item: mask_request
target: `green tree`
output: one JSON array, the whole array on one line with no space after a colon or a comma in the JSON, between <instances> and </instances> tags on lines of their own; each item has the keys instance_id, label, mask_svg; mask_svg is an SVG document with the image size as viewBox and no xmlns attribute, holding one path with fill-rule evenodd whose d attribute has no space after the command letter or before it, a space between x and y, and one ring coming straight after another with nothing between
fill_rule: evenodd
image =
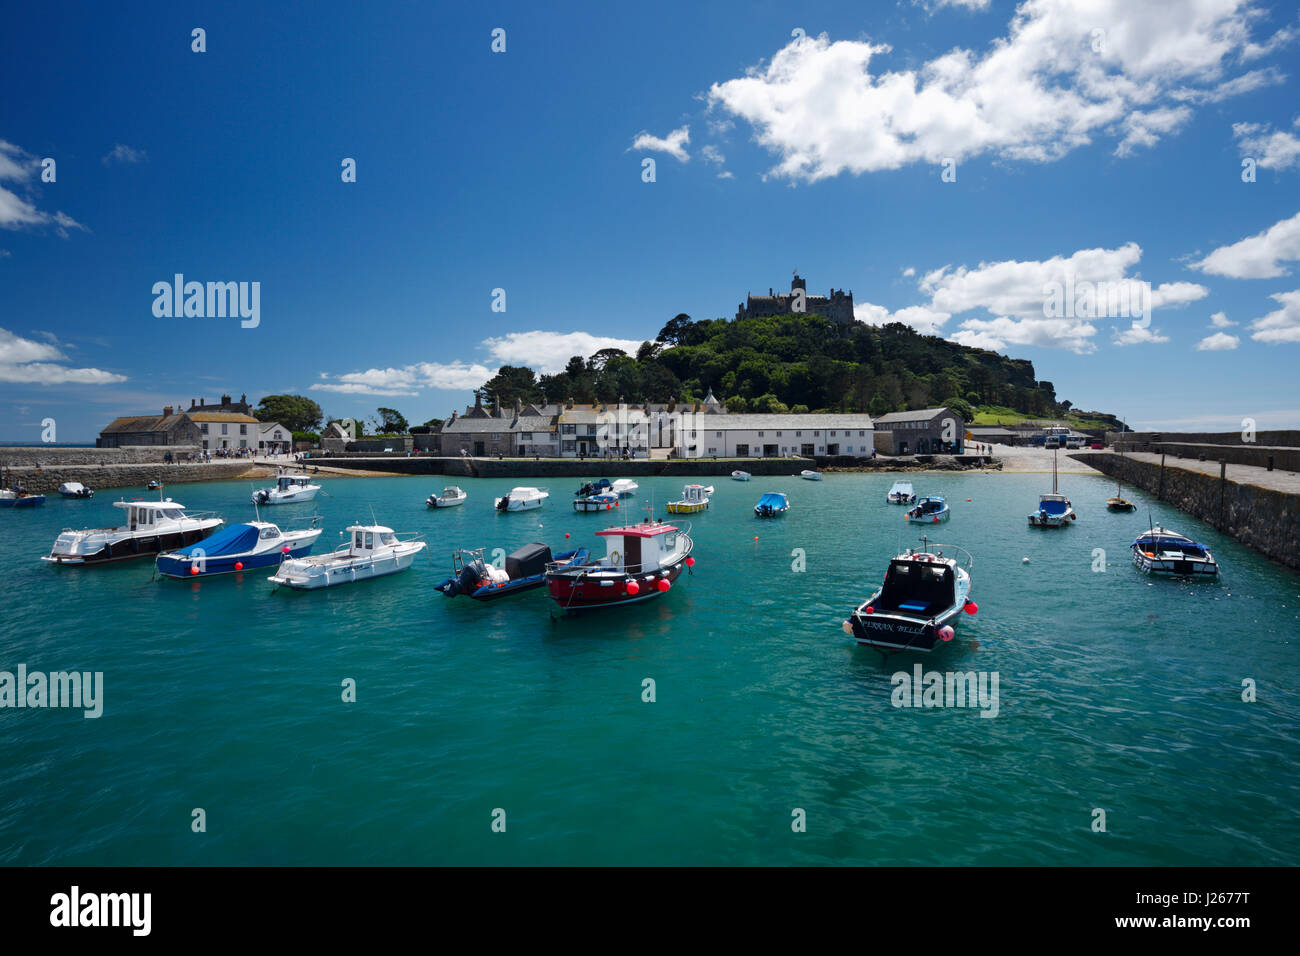
<instances>
[{"instance_id":1,"label":"green tree","mask_svg":"<svg viewBox=\"0 0 1300 956\"><path fill-rule=\"evenodd\" d=\"M406 434L409 429L409 425L402 413L390 408L381 407L377 409L378 419L376 424L378 433L383 434Z\"/></svg>"},{"instance_id":2,"label":"green tree","mask_svg":"<svg viewBox=\"0 0 1300 956\"><path fill-rule=\"evenodd\" d=\"M499 400L503 410L512 409L516 399L525 404L543 401L543 393L540 387L534 370L526 366L515 366L503 365L482 387L486 404L489 408L494 410L494 402Z\"/></svg>"},{"instance_id":3,"label":"green tree","mask_svg":"<svg viewBox=\"0 0 1300 956\"><path fill-rule=\"evenodd\" d=\"M693 324L690 316L684 313L680 313L672 319L662 328L657 337L656 341L677 345L684 344L687 333Z\"/></svg>"},{"instance_id":4,"label":"green tree","mask_svg":"<svg viewBox=\"0 0 1300 956\"><path fill-rule=\"evenodd\" d=\"M297 431L309 432L319 429L323 415L321 408L315 401L300 395L270 395L262 398L252 414L261 422L277 422L292 432Z\"/></svg>"}]
</instances>

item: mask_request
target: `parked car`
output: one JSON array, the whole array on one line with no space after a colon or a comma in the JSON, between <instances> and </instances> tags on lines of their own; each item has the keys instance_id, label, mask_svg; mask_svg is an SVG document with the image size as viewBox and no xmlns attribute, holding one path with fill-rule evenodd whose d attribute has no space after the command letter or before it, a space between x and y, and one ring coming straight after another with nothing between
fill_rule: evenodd
<instances>
[{"instance_id":1,"label":"parked car","mask_svg":"<svg viewBox=\"0 0 1300 956\"><path fill-rule=\"evenodd\" d=\"M1060 439L1056 436L1048 436L1043 444L1046 449L1058 449L1060 446Z\"/></svg>"},{"instance_id":2,"label":"parked car","mask_svg":"<svg viewBox=\"0 0 1300 956\"><path fill-rule=\"evenodd\" d=\"M1066 449L1081 449L1083 446L1082 440L1078 438L1068 438L1066 442Z\"/></svg>"},{"instance_id":3,"label":"parked car","mask_svg":"<svg viewBox=\"0 0 1300 956\"><path fill-rule=\"evenodd\" d=\"M1095 440L1090 443L1089 448L1092 450L1104 450L1104 443L1099 440Z\"/></svg>"}]
</instances>

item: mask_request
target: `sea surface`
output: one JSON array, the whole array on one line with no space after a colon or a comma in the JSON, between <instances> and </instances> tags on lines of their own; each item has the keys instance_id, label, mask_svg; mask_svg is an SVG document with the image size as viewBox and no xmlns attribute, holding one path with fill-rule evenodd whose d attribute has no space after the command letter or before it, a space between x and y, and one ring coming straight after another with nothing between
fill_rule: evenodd
<instances>
[{"instance_id":1,"label":"sea surface","mask_svg":"<svg viewBox=\"0 0 1300 956\"><path fill-rule=\"evenodd\" d=\"M665 596L637 605L560 618L543 589L486 605L437 593L456 546L512 549L531 540L604 549L593 532L678 495L682 479L646 479L616 515L572 513L573 479L552 481L544 510L501 515L490 504L511 482L468 479L466 506L434 512L424 506L438 479L323 479L326 494L309 504L263 509L269 521L320 513L325 531L316 552L334 547L347 524L371 520L426 536L431 554L401 575L314 592L273 591L266 571L194 581L153 580L151 562L75 570L40 563L60 528L117 523L113 501L145 490L104 490L87 502L50 498L42 509L0 511L0 567L5 585L0 670L103 672L103 716L65 709L0 709L0 864L630 864L983 864L987 865L1294 864L1300 860L1300 579L1190 517L1128 489L1136 514L1108 514L1103 503L1115 485L1099 476L1061 478L1081 517L1060 532L1027 527L1047 475L943 474L911 476L918 493L947 495L954 517L930 534L972 552L974 616L963 615L955 641L930 655L882 655L848 642L839 625L881 578L890 557L921 534L884 496L897 475L828 475L824 481L718 479L711 511L691 518L697 563ZM1208 543L1224 571L1216 583L1148 579L1131 566L1128 544L1153 520ZM893 674L923 669L998 675L998 716L970 707L895 707ZM246 481L177 485L164 492L193 510L217 510L231 523L254 518ZM781 519L756 520L751 508L765 489L788 492L792 509ZM356 702L343 702L345 679L355 680Z\"/></svg>"}]
</instances>

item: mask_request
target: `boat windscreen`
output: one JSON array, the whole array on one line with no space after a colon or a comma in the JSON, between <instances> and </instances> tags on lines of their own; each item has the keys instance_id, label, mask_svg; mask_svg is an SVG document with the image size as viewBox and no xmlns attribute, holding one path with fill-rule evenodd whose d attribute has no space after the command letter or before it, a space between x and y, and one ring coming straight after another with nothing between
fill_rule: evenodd
<instances>
[{"instance_id":1,"label":"boat windscreen","mask_svg":"<svg viewBox=\"0 0 1300 956\"><path fill-rule=\"evenodd\" d=\"M1043 511L1050 515L1060 515L1065 513L1067 507L1067 503L1063 501L1049 499L1040 501L1040 511Z\"/></svg>"}]
</instances>

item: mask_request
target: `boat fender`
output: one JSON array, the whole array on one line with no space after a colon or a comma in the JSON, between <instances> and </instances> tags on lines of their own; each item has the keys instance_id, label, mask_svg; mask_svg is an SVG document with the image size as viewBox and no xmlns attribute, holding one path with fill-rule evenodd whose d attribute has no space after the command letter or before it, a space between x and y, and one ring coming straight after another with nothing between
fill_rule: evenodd
<instances>
[{"instance_id":1,"label":"boat fender","mask_svg":"<svg viewBox=\"0 0 1300 956\"><path fill-rule=\"evenodd\" d=\"M670 580L669 582L666 578L658 580L657 587L660 592L667 592L672 586Z\"/></svg>"},{"instance_id":2,"label":"boat fender","mask_svg":"<svg viewBox=\"0 0 1300 956\"><path fill-rule=\"evenodd\" d=\"M630 595L636 596L635 595L639 594L640 586L636 580L629 580L626 585L626 592Z\"/></svg>"},{"instance_id":3,"label":"boat fender","mask_svg":"<svg viewBox=\"0 0 1300 956\"><path fill-rule=\"evenodd\" d=\"M978 610L978 606L975 602L967 600L963 608L968 615L975 615Z\"/></svg>"},{"instance_id":4,"label":"boat fender","mask_svg":"<svg viewBox=\"0 0 1300 956\"><path fill-rule=\"evenodd\" d=\"M938 635L942 641L947 642L951 641L955 635L955 630L950 626L946 625L938 630Z\"/></svg>"},{"instance_id":5,"label":"boat fender","mask_svg":"<svg viewBox=\"0 0 1300 956\"><path fill-rule=\"evenodd\" d=\"M853 631L852 625L850 621L846 620L842 622L842 628L843 632L847 635L852 635Z\"/></svg>"},{"instance_id":6,"label":"boat fender","mask_svg":"<svg viewBox=\"0 0 1300 956\"><path fill-rule=\"evenodd\" d=\"M875 610L873 605L867 605L864 609L865 613L871 615L869 614L874 614Z\"/></svg>"}]
</instances>

